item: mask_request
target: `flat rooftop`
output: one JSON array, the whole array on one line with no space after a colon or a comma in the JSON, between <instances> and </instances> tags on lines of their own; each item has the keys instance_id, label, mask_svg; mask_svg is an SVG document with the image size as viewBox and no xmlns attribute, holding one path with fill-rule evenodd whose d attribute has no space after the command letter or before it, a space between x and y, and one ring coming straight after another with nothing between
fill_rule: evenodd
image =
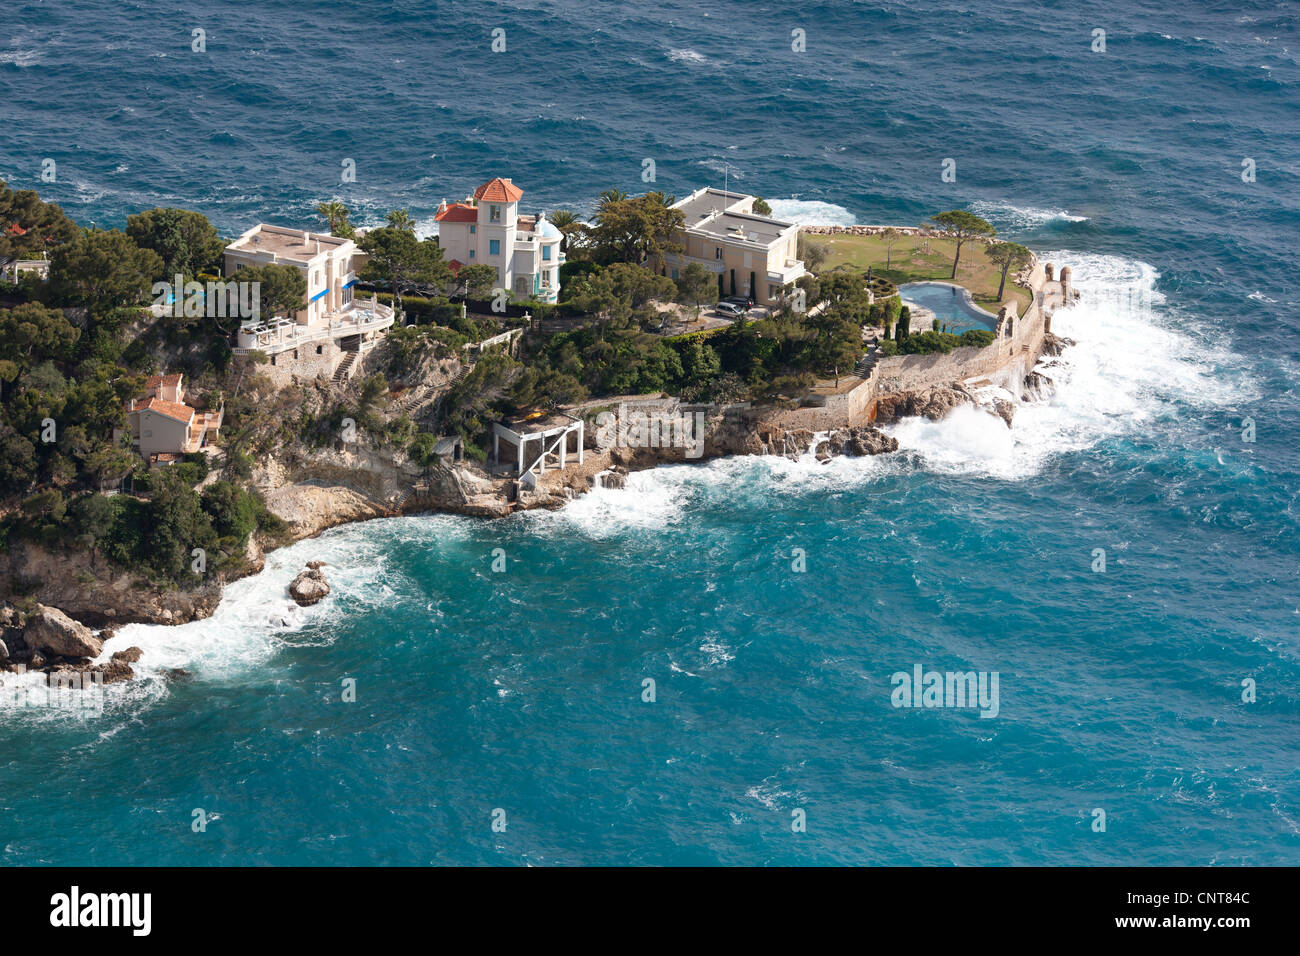
<instances>
[{"instance_id":1,"label":"flat rooftop","mask_svg":"<svg viewBox=\"0 0 1300 956\"><path fill-rule=\"evenodd\" d=\"M306 264L322 252L336 250L353 241L346 238L302 230L296 230L265 224L259 224L226 247L227 251L245 252L254 254L271 255L278 259Z\"/></svg>"},{"instance_id":2,"label":"flat rooftop","mask_svg":"<svg viewBox=\"0 0 1300 956\"><path fill-rule=\"evenodd\" d=\"M720 238L741 241L747 240L763 245L767 245L779 238L784 231L790 228L792 224L760 216L726 212L705 220L695 226L695 231Z\"/></svg>"},{"instance_id":3,"label":"flat rooftop","mask_svg":"<svg viewBox=\"0 0 1300 956\"><path fill-rule=\"evenodd\" d=\"M524 416L506 420L500 423L505 427L520 435L528 435L574 425L581 419L559 412L538 414L534 416Z\"/></svg>"},{"instance_id":4,"label":"flat rooftop","mask_svg":"<svg viewBox=\"0 0 1300 956\"><path fill-rule=\"evenodd\" d=\"M731 207L751 198L747 194L708 187L698 191L675 204L675 208L682 210L686 224L689 228L709 216L725 211Z\"/></svg>"},{"instance_id":5,"label":"flat rooftop","mask_svg":"<svg viewBox=\"0 0 1300 956\"><path fill-rule=\"evenodd\" d=\"M683 212L685 224L688 230L724 240L750 242L764 246L769 245L796 224L765 216L738 211L740 206L754 198L746 194L709 187L698 191L674 205Z\"/></svg>"}]
</instances>

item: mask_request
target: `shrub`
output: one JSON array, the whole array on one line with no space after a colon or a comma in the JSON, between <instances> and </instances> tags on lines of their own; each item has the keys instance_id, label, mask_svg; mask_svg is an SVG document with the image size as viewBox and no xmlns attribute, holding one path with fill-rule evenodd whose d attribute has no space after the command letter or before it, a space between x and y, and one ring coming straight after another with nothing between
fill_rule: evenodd
<instances>
[{"instance_id":1,"label":"shrub","mask_svg":"<svg viewBox=\"0 0 1300 956\"><path fill-rule=\"evenodd\" d=\"M965 332L960 336L961 345L982 348L992 344L995 340L995 336L993 332L985 329L973 329Z\"/></svg>"},{"instance_id":2,"label":"shrub","mask_svg":"<svg viewBox=\"0 0 1300 956\"><path fill-rule=\"evenodd\" d=\"M953 334L934 331L927 331L916 335L912 335L900 343L900 351L905 354L915 354L948 353L961 344L961 338Z\"/></svg>"}]
</instances>

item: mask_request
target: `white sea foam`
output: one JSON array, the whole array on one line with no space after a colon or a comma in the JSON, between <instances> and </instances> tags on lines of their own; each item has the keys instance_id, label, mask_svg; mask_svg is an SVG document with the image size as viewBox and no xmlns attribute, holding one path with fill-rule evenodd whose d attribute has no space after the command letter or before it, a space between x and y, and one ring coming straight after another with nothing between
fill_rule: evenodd
<instances>
[{"instance_id":1,"label":"white sea foam","mask_svg":"<svg viewBox=\"0 0 1300 956\"><path fill-rule=\"evenodd\" d=\"M695 165L703 167L712 171L723 178L722 182L709 184L721 188L728 185L733 181L738 182L745 178L744 171L737 168L735 164L729 161L710 157L706 159L695 161Z\"/></svg>"},{"instance_id":2,"label":"white sea foam","mask_svg":"<svg viewBox=\"0 0 1300 956\"><path fill-rule=\"evenodd\" d=\"M20 67L26 67L36 65L40 62L40 53L36 50L15 49L8 51L0 52L0 64L9 64Z\"/></svg>"},{"instance_id":3,"label":"white sea foam","mask_svg":"<svg viewBox=\"0 0 1300 956\"><path fill-rule=\"evenodd\" d=\"M856 224L857 218L844 207L832 203L815 200L802 200L801 199L768 199L773 216L778 219L795 222L804 225L829 225L848 226Z\"/></svg>"},{"instance_id":4,"label":"white sea foam","mask_svg":"<svg viewBox=\"0 0 1300 956\"><path fill-rule=\"evenodd\" d=\"M629 475L626 490L597 489L558 511L529 512L519 518L540 534L577 532L589 538L618 537L637 530L672 530L694 501L726 507L742 493L746 500L777 500L796 495L831 494L919 468L1013 479L1031 477L1054 454L1091 447L1105 438L1175 418L1179 409L1249 400L1254 388L1219 332L1197 329L1191 317L1171 314L1155 285L1158 274L1146 263L1108 256L1053 251L1039 257L1072 268L1082 301L1054 314L1053 329L1078 343L1039 368L1055 381L1055 393L1049 401L1019 404L1012 429L982 409L961 406L940 422L912 418L888 429L900 440L901 454L819 461L809 454L795 460L777 456L725 458L700 465L668 466ZM110 698L145 700L167 692L159 673L180 666L202 679L234 679L259 672L285 644L332 639L326 626L335 618L384 603L402 590L401 570L386 563L394 541L439 541L466 536L468 518L421 516L341 528L270 554L264 572L231 584L213 617L177 627L127 625L106 645L104 655L136 644L146 653L135 669L145 680L107 688ZM298 608L286 594L289 581L312 559L326 560L332 595L314 608Z\"/></svg>"},{"instance_id":5,"label":"white sea foam","mask_svg":"<svg viewBox=\"0 0 1300 956\"><path fill-rule=\"evenodd\" d=\"M1055 210L1032 207L1023 207L1004 202L978 201L971 204L970 210L1004 228L1017 229L1025 229L1040 226L1052 221L1069 222L1084 222L1090 217L1073 214L1065 210Z\"/></svg>"},{"instance_id":6,"label":"white sea foam","mask_svg":"<svg viewBox=\"0 0 1300 956\"><path fill-rule=\"evenodd\" d=\"M1053 332L1077 342L1059 357L1039 364L1040 371L1054 380L1055 393L1048 401L1019 404L1011 430L998 418L976 407L960 407L938 422L912 417L888 429L899 441L901 450L916 453L924 466L948 473L977 473L1013 480L1033 476L1055 454L1089 448L1107 437L1134 432L1175 416L1181 406L1206 407L1247 399L1254 391L1221 333L1198 329L1190 317L1171 314L1156 286L1158 275L1152 266L1135 260L1065 251L1038 254L1041 260L1070 266L1081 297L1077 304L1056 311L1052 322Z\"/></svg>"},{"instance_id":7,"label":"white sea foam","mask_svg":"<svg viewBox=\"0 0 1300 956\"><path fill-rule=\"evenodd\" d=\"M268 554L264 571L229 584L213 616L178 626L132 624L121 627L105 645L100 661L107 661L113 652L137 645L145 654L133 667L143 680L158 679L169 669L182 668L202 679L231 680L256 671L274 657L283 646L333 641L327 625L359 611L389 603L402 587L402 569L391 566L387 557L395 540L430 539L456 531L454 518L400 518L369 525L355 525L328 532L318 538L303 541ZM298 607L288 595L287 586L309 560L321 560L332 592L324 601L309 608Z\"/></svg>"},{"instance_id":8,"label":"white sea foam","mask_svg":"<svg viewBox=\"0 0 1300 956\"><path fill-rule=\"evenodd\" d=\"M709 62L706 57L691 49L673 49L668 52L668 58L675 62L680 62L696 64L705 64Z\"/></svg>"}]
</instances>

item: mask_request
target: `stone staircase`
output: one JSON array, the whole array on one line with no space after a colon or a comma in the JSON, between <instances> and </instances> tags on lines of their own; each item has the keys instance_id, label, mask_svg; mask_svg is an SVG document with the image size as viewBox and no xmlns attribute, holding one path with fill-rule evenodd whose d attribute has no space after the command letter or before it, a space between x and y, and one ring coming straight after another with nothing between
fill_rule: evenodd
<instances>
[{"instance_id":1,"label":"stone staircase","mask_svg":"<svg viewBox=\"0 0 1300 956\"><path fill-rule=\"evenodd\" d=\"M332 382L339 383L346 381L356 360L358 352L347 352L342 361L335 371L332 377Z\"/></svg>"},{"instance_id":2,"label":"stone staircase","mask_svg":"<svg viewBox=\"0 0 1300 956\"><path fill-rule=\"evenodd\" d=\"M473 368L474 362L462 364L456 373L449 381L449 386L455 386L465 379Z\"/></svg>"},{"instance_id":3,"label":"stone staircase","mask_svg":"<svg viewBox=\"0 0 1300 956\"><path fill-rule=\"evenodd\" d=\"M869 378L875 367L878 357L878 348L872 345L855 366L854 373L859 377L864 379Z\"/></svg>"}]
</instances>

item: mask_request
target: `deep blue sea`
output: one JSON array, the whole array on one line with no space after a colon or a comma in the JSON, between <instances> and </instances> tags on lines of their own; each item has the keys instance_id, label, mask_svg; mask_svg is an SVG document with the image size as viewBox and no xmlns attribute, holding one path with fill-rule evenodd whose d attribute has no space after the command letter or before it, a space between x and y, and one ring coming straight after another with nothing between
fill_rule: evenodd
<instances>
[{"instance_id":1,"label":"deep blue sea","mask_svg":"<svg viewBox=\"0 0 1300 956\"><path fill-rule=\"evenodd\" d=\"M312 227L314 202L338 196L367 224L403 205L429 230L435 207L500 174L524 188L524 211L590 207L600 189L644 190L643 160L655 160L656 187L677 195L725 180L805 222L915 222L944 208L969 207L1052 262L1071 265L1084 297L1053 326L1078 342L1055 365L1056 395L1018 408L1013 428L976 409L896 426L900 455L829 463L754 457L636 474L627 488L498 522L425 515L345 527L273 554L263 574L234 584L213 618L175 629L128 626L108 647L143 646L142 681L113 689L98 716L28 706L0 709L0 864L1300 864L1300 584L1297 580L1300 182L1300 8L1291 3L767 2L552 3L48 2L14 1L0 15L0 178L63 204L79 222L109 227L154 204L200 209L232 237L260 220ZM923 669L999 673L1000 712L893 707L891 674ZM310 610L290 603L285 583L311 558L326 559L334 594ZM186 667L194 681L166 684L166 667ZM55 160L57 181L41 183L42 160ZM943 159L956 160L957 181L941 181Z\"/></svg>"}]
</instances>

